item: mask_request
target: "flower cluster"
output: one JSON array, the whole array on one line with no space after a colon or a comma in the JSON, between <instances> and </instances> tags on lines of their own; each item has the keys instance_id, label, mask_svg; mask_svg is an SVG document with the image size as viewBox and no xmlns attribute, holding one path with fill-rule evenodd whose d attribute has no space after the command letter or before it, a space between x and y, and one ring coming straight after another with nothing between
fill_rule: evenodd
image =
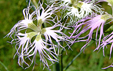
<instances>
[{"instance_id":1,"label":"flower cluster","mask_svg":"<svg viewBox=\"0 0 113 71\"><path fill-rule=\"evenodd\" d=\"M49 70L49 67L50 65L48 61L49 61L53 64L54 62L58 62L58 57L60 52L60 48L66 49L65 48L61 43L66 42L66 44L70 47L69 45L71 44L71 45L77 42L86 42L86 43L81 49L81 50L88 45L91 40L93 40L95 41L97 46L95 50L100 50L98 49L103 48L103 55L104 53L104 48L109 44L111 44L110 53L110 57L112 53L113 43L113 31L112 33L107 35L105 34L104 33L104 29L105 25L110 23L111 22L113 18L111 14L109 14L106 12L104 10L98 3L101 2L108 2L112 7L112 1L110 0L82 0L78 1L72 0L46 0L46 2L44 1L38 0L38 3L33 3L32 1L30 1L28 7L24 9L23 10L24 19L15 24L14 26L7 35L8 36L12 38L11 44L12 42L16 43L16 45L15 47L17 51L15 55L19 56L18 57L18 64L23 67L30 67L32 63L36 64L37 53L39 53L40 60L43 64L45 68L45 65ZM67 30L71 32L73 33L66 32ZM74 29L75 30L70 30L70 29ZM94 39L93 34L95 37ZM31 2L32 2L32 6L31 3ZM13 36L14 34L14 38Z\"/></svg>"}]
</instances>

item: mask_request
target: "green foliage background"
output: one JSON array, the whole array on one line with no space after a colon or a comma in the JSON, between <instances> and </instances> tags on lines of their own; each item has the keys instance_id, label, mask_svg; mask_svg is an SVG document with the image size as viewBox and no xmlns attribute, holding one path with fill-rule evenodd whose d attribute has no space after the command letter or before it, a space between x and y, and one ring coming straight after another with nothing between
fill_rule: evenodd
<instances>
[{"instance_id":1,"label":"green foliage background","mask_svg":"<svg viewBox=\"0 0 113 71\"><path fill-rule=\"evenodd\" d=\"M18 65L17 60L18 60L17 55L13 60L13 57L16 51L14 45L12 45L6 41L11 41L11 39L6 37L5 36L9 33L11 28L20 20L24 19L22 12L23 8L27 7L27 3L26 0L0 0L0 71L32 71L32 66L29 68L25 70ZM105 67L109 65L113 62L113 54L111 59L109 59L109 48L105 50L105 57L104 57L101 49L99 52L97 51L94 52L93 50L95 49L95 44L92 45L86 48L84 52L78 57L66 71L112 71L113 69L113 68L109 68L105 70L104 70L100 68ZM67 49L67 50L63 52L63 68L65 68L72 59L80 52L80 48L82 47L84 43L77 43L72 46L72 51L71 49ZM41 65L38 57L37 60L37 64L34 69L34 71L43 71L43 66L41 62ZM52 66L51 67L52 71L58 71L57 66L56 68L57 63L56 63ZM48 71L45 67L44 71ZM7 69L4 68L4 64L5 66ZM60 58L62 56L59 56L59 60ZM61 65L60 62L59 65Z\"/></svg>"}]
</instances>

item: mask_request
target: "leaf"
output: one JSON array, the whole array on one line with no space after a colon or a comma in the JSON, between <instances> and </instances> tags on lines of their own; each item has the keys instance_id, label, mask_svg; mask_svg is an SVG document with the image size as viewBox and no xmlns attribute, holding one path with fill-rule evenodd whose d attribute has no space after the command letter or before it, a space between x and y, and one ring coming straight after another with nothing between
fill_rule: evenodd
<instances>
[{"instance_id":1,"label":"leaf","mask_svg":"<svg viewBox=\"0 0 113 71\"><path fill-rule=\"evenodd\" d=\"M111 25L105 32L113 31L113 25Z\"/></svg>"}]
</instances>

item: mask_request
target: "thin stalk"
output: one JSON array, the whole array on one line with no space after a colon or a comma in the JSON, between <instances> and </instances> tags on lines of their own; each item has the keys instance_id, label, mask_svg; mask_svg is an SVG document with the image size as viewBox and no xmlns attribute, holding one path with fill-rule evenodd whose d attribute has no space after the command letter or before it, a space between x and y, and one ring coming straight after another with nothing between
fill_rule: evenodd
<instances>
[{"instance_id":1,"label":"thin stalk","mask_svg":"<svg viewBox=\"0 0 113 71\"><path fill-rule=\"evenodd\" d=\"M63 51L65 50L62 50L61 53L61 71L63 71Z\"/></svg>"},{"instance_id":2,"label":"thin stalk","mask_svg":"<svg viewBox=\"0 0 113 71\"><path fill-rule=\"evenodd\" d=\"M84 50L85 49L93 43L95 41L91 41L88 45L75 56L70 63L66 66L64 70L66 71L71 65L73 62Z\"/></svg>"},{"instance_id":3,"label":"thin stalk","mask_svg":"<svg viewBox=\"0 0 113 71\"><path fill-rule=\"evenodd\" d=\"M56 67L56 71L60 71L60 63L58 62L55 63Z\"/></svg>"},{"instance_id":4,"label":"thin stalk","mask_svg":"<svg viewBox=\"0 0 113 71\"><path fill-rule=\"evenodd\" d=\"M63 55L64 49L62 49L61 52L61 71L63 71ZM69 45L65 46L65 48L69 47L67 46Z\"/></svg>"},{"instance_id":5,"label":"thin stalk","mask_svg":"<svg viewBox=\"0 0 113 71\"><path fill-rule=\"evenodd\" d=\"M56 64L53 65L53 70L51 71L56 71Z\"/></svg>"},{"instance_id":6,"label":"thin stalk","mask_svg":"<svg viewBox=\"0 0 113 71\"><path fill-rule=\"evenodd\" d=\"M63 54L64 48L61 52L61 71L63 71ZM63 45L63 42L60 43Z\"/></svg>"},{"instance_id":7,"label":"thin stalk","mask_svg":"<svg viewBox=\"0 0 113 71\"><path fill-rule=\"evenodd\" d=\"M5 71L9 71L5 65L0 61L0 64L7 70Z\"/></svg>"},{"instance_id":8,"label":"thin stalk","mask_svg":"<svg viewBox=\"0 0 113 71\"><path fill-rule=\"evenodd\" d=\"M59 63L56 62L56 71L60 71L60 68Z\"/></svg>"}]
</instances>

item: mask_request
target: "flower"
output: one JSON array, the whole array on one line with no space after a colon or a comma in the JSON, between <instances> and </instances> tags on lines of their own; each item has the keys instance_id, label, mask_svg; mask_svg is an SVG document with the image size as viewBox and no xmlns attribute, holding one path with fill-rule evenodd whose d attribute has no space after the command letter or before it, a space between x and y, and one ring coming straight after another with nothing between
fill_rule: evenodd
<instances>
[{"instance_id":1,"label":"flower","mask_svg":"<svg viewBox=\"0 0 113 71\"><path fill-rule=\"evenodd\" d=\"M102 8L99 8L99 6L95 5L95 1L94 0L90 1L91 0L85 0L84 2L80 1L77 3L72 3L71 2L72 6L67 6L69 12L66 14L70 15L70 14L75 16L79 18L83 18L89 15L89 14L93 15L91 14L96 13L94 14L98 13L103 14ZM69 0L68 3L70 3ZM79 9L80 9L80 10L79 11Z\"/></svg>"},{"instance_id":2,"label":"flower","mask_svg":"<svg viewBox=\"0 0 113 71\"><path fill-rule=\"evenodd\" d=\"M84 2L80 1L78 2L77 7L81 8L80 9L79 14L78 12L79 16L77 17L82 18L83 18L89 15L90 13L91 15L95 13L95 14L98 13L102 15L103 13L102 8L100 8L97 4L96 5L94 0L90 1L92 0L85 0Z\"/></svg>"},{"instance_id":3,"label":"flower","mask_svg":"<svg viewBox=\"0 0 113 71\"><path fill-rule=\"evenodd\" d=\"M99 44L97 45L100 45L101 40L102 36L104 36L103 30L105 22L106 22L106 20L110 18L110 17L112 17L107 14L103 15L96 15L98 16L91 18L92 17L87 17L83 19L82 19L79 21L77 22L81 24L77 24L74 26L75 28L72 34L71 34L70 38L73 38L74 39L73 43L82 41L86 41L87 43L80 49L82 49L92 40L92 36L95 29L96 31L96 40L97 42L97 38L99 29L100 27L99 41L98 39ZM87 32L89 30L90 30L88 34L82 37L80 36L83 34ZM72 35L77 34L74 36ZM81 22L83 23L80 23Z\"/></svg>"},{"instance_id":4,"label":"flower","mask_svg":"<svg viewBox=\"0 0 113 71\"><path fill-rule=\"evenodd\" d=\"M62 12L64 19L65 17L68 21L69 20L68 24L71 25L81 19L84 18L89 15L92 16L93 14L97 14L95 15L100 14L102 15L103 13L102 8L99 7L96 3L96 1L92 0L94 1L89 0L79 1L65 0L61 0L63 1L59 1L61 2L60 7L63 7L63 12Z\"/></svg>"},{"instance_id":5,"label":"flower","mask_svg":"<svg viewBox=\"0 0 113 71\"><path fill-rule=\"evenodd\" d=\"M65 35L60 31L63 29L57 30L51 30L59 26L59 24L57 24L51 27L43 28L42 31L38 33L34 31L35 32L23 33L19 33L15 35L17 38L13 40L17 41L14 43L16 43L16 47L15 45L17 51L15 55L19 56L18 57L18 63L21 67L25 67L23 65L24 62L27 66L26 68L30 67L30 66L34 61L34 64L36 64L36 60L35 62L37 52L39 52L40 57L40 61L42 61L45 68L46 65L49 70L49 65L47 60L45 59L47 59L53 63L56 62L58 62L57 56L59 55L59 48L60 50L59 46L60 47L64 48L63 47L60 43L62 41L68 41L65 39ZM26 60L27 58L30 62L31 60L31 64L29 61L28 64ZM33 37L35 37L34 41L31 41ZM61 36L57 34L61 34L63 36ZM41 36L45 35L44 36L44 37ZM57 43L54 43L55 42Z\"/></svg>"},{"instance_id":6,"label":"flower","mask_svg":"<svg viewBox=\"0 0 113 71\"><path fill-rule=\"evenodd\" d=\"M7 36L12 36L14 33L14 39L13 37L12 44L14 41L16 45L15 47L17 51L17 52L14 54L18 56L18 63L21 67L26 68L30 67L33 63L36 64L36 56L38 52L39 54L41 63L42 62L45 68L45 66L49 69L50 64L49 64L48 60L53 64L54 62L58 62L57 56L59 55L59 51L60 47L65 48L59 43L62 41L68 41L66 37L68 37L61 31L65 28L66 29L64 26L55 14L55 12L57 12L59 8L54 3L51 5L46 5L46 8L43 7L43 4L45 3L41 3L39 0L38 5L40 7L35 7L34 5L31 7L31 6L26 7L28 8L23 9L23 14L25 18L25 19L20 21L16 24L14 26L8 34ZM32 7L35 9L34 11L30 10ZM47 24L47 26L44 25Z\"/></svg>"}]
</instances>

